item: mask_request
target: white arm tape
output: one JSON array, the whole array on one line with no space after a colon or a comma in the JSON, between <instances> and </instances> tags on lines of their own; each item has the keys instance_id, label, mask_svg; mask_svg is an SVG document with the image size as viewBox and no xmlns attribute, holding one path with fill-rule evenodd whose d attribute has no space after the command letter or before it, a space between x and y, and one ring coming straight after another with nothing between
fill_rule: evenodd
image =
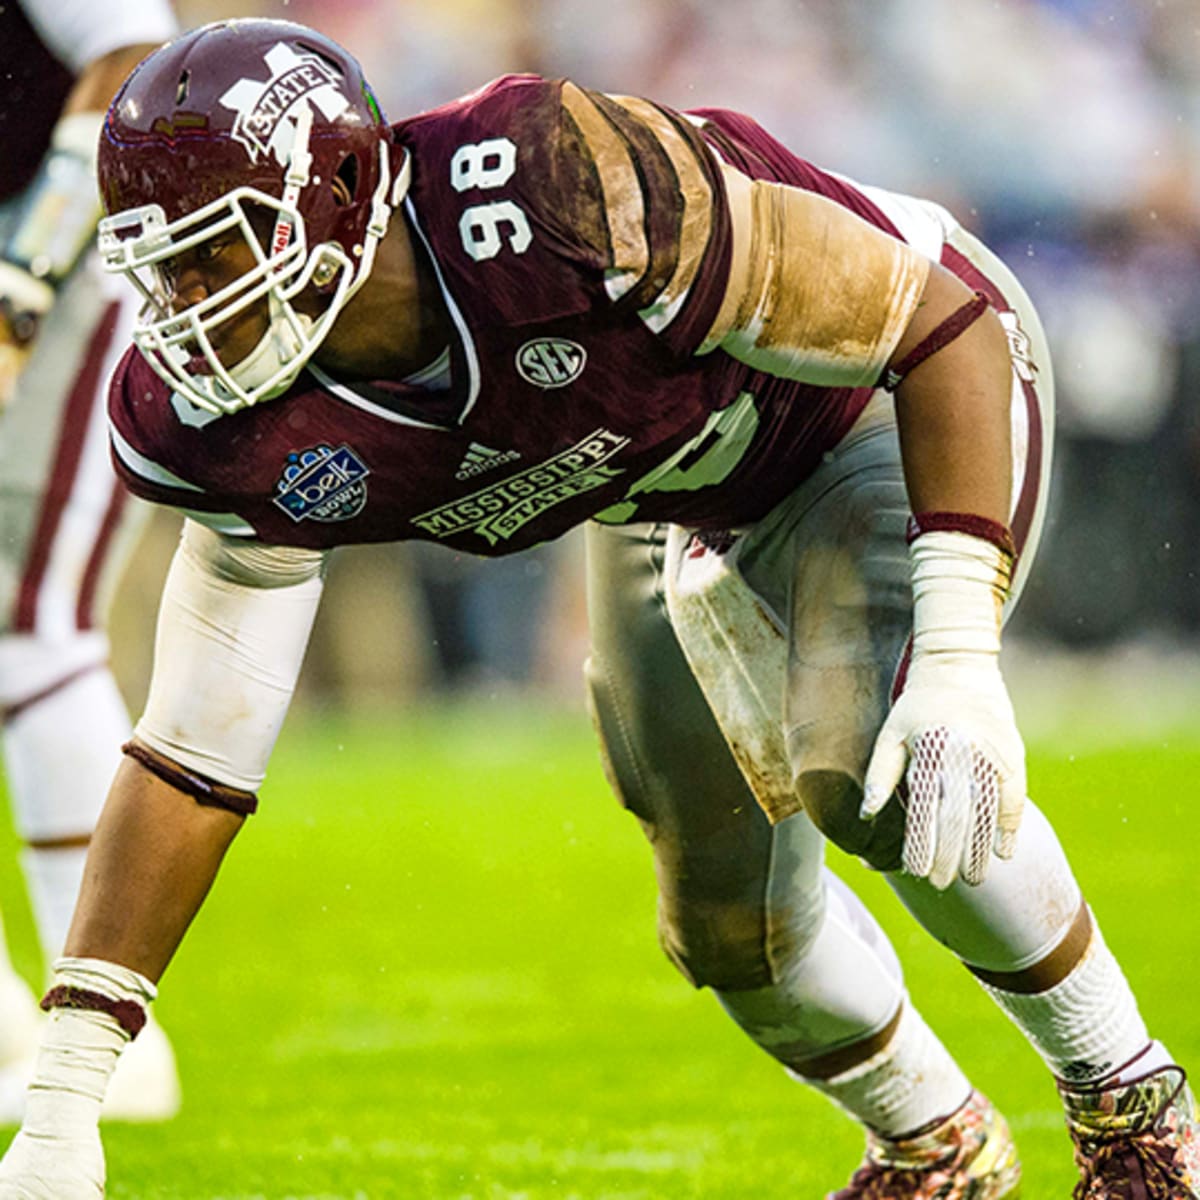
<instances>
[{"instance_id":1,"label":"white arm tape","mask_svg":"<svg viewBox=\"0 0 1200 1200\"><path fill-rule=\"evenodd\" d=\"M987 540L960 532L932 531L917 536L910 547L914 601L913 659L935 653L976 654L997 658L1000 652L1001 634L1005 602L1011 581L1011 556Z\"/></svg>"},{"instance_id":2,"label":"white arm tape","mask_svg":"<svg viewBox=\"0 0 1200 1200\"><path fill-rule=\"evenodd\" d=\"M869 387L877 382L919 304L929 271L929 261L919 252L822 195L777 183L750 179L730 166L722 165L733 235L730 275L723 303L699 353L718 347L753 368L785 378L822 386Z\"/></svg>"},{"instance_id":3,"label":"white arm tape","mask_svg":"<svg viewBox=\"0 0 1200 1200\"><path fill-rule=\"evenodd\" d=\"M154 669L146 708L134 732L142 742L170 759L222 784L253 792L263 783L268 761L293 693L323 587L326 552L249 543L219 534L188 520L166 580L159 612Z\"/></svg>"}]
</instances>

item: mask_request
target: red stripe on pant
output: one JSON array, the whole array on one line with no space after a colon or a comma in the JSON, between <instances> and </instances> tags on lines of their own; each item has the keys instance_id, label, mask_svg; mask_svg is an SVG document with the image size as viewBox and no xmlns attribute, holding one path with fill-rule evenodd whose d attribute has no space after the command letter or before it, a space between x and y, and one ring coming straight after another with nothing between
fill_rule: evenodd
<instances>
[{"instance_id":1,"label":"red stripe on pant","mask_svg":"<svg viewBox=\"0 0 1200 1200\"><path fill-rule=\"evenodd\" d=\"M113 339L119 307L115 302L108 306L93 334L64 409L58 445L49 482L32 540L30 552L19 588L12 628L18 632L34 632L36 627L38 595L49 564L51 549L75 483L102 369Z\"/></svg>"},{"instance_id":2,"label":"red stripe on pant","mask_svg":"<svg viewBox=\"0 0 1200 1200\"><path fill-rule=\"evenodd\" d=\"M128 494L123 485L115 480L100 530L90 555L82 578L76 611L76 627L81 630L91 630L97 622L94 607L99 580L121 515L128 501Z\"/></svg>"}]
</instances>

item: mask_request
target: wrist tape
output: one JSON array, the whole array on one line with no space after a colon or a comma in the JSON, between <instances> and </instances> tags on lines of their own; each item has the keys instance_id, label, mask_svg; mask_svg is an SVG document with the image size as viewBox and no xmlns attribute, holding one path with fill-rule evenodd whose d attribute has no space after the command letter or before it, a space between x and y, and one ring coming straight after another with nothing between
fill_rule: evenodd
<instances>
[{"instance_id":1,"label":"wrist tape","mask_svg":"<svg viewBox=\"0 0 1200 1200\"><path fill-rule=\"evenodd\" d=\"M913 659L932 653L966 653L999 654L1003 608L1009 593L1013 560L1011 554L990 541L967 533L936 530L918 535L910 546L914 608Z\"/></svg>"},{"instance_id":2,"label":"wrist tape","mask_svg":"<svg viewBox=\"0 0 1200 1200\"><path fill-rule=\"evenodd\" d=\"M157 994L154 984L136 971L99 959L63 957L54 964L54 982L41 1003L42 1010L49 1011L66 1009L104 1014L111 1018L131 1042L146 1024L148 1006Z\"/></svg>"}]
</instances>

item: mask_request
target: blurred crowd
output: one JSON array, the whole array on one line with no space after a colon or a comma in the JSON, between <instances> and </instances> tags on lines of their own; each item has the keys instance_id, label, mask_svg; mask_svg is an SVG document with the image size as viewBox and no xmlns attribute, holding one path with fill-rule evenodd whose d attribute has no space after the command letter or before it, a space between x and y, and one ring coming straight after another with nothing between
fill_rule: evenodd
<instances>
[{"instance_id":1,"label":"blurred crowd","mask_svg":"<svg viewBox=\"0 0 1200 1200\"><path fill-rule=\"evenodd\" d=\"M1042 311L1056 356L1060 420L1052 513L1039 565L1017 621L1022 637L1075 645L1107 645L1149 631L1185 638L1200 633L1200 591L1195 550L1200 526L1200 19L1192 0L671 0L217 0L178 0L185 24L231 15L275 16L311 23L358 54L392 118L430 107L512 69L570 76L604 90L645 94L677 106L722 105L747 110L803 156L866 182L938 198L1010 260ZM333 579L343 612L390 587L406 608L393 636L408 671L452 690L575 684L585 641L577 546L568 540L496 566L424 546L348 554ZM351 637L320 628L308 674L319 686L344 687ZM389 661L376 649L359 657L367 674Z\"/></svg>"}]
</instances>

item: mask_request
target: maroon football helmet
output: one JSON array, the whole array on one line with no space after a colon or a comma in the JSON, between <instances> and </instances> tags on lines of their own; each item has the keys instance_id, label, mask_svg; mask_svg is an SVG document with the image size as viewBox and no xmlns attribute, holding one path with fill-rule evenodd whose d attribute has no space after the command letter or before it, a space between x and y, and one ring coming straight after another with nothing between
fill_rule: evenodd
<instances>
[{"instance_id":1,"label":"maroon football helmet","mask_svg":"<svg viewBox=\"0 0 1200 1200\"><path fill-rule=\"evenodd\" d=\"M117 94L107 114L100 140L98 174L106 216L101 225L100 244L108 269L128 274L147 300L133 338L156 372L195 404L213 412L228 413L285 391L320 344L345 304L366 279L391 212L407 185L407 162L393 181L389 158L391 132L358 63L336 43L307 27L283 21L252 19L210 23L167 44L145 59ZM192 306L181 308L170 292L174 255L241 236L253 252L255 267ZM222 364L209 337L214 328L250 307L266 303L270 326L255 349L236 364ZM292 302L303 291L320 295L317 316L297 311Z\"/></svg>"}]
</instances>

